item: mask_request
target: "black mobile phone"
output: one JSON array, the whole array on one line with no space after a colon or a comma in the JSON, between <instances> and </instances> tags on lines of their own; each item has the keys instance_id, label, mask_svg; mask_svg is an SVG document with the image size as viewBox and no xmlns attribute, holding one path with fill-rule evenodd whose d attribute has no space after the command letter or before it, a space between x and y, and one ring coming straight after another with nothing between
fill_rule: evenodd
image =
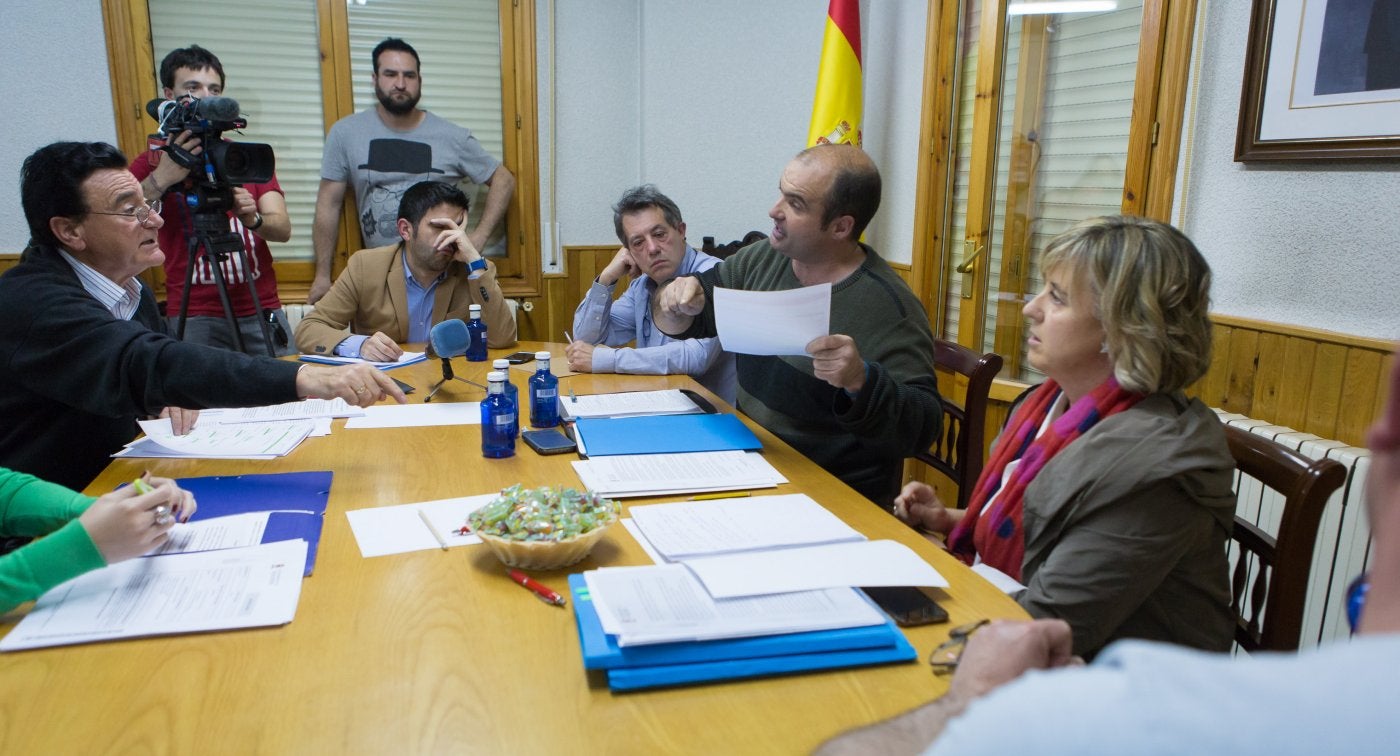
<instances>
[{"instance_id":1,"label":"black mobile phone","mask_svg":"<svg viewBox=\"0 0 1400 756\"><path fill-rule=\"evenodd\" d=\"M901 626L910 626L939 623L948 621L947 612L932 599L929 595L919 588L907 587L865 587L861 588L875 603Z\"/></svg>"},{"instance_id":2,"label":"black mobile phone","mask_svg":"<svg viewBox=\"0 0 1400 756\"><path fill-rule=\"evenodd\" d=\"M508 355L505 358L511 365L527 363L535 359L534 353L526 351L519 351Z\"/></svg>"},{"instance_id":3,"label":"black mobile phone","mask_svg":"<svg viewBox=\"0 0 1400 756\"><path fill-rule=\"evenodd\" d=\"M391 376L391 378L404 394L409 394L415 392L415 387Z\"/></svg>"},{"instance_id":4,"label":"black mobile phone","mask_svg":"<svg viewBox=\"0 0 1400 756\"><path fill-rule=\"evenodd\" d=\"M572 452L577 448L575 442L558 429L546 429L544 430L534 430L521 432L521 437L525 443L541 455L548 455Z\"/></svg>"}]
</instances>

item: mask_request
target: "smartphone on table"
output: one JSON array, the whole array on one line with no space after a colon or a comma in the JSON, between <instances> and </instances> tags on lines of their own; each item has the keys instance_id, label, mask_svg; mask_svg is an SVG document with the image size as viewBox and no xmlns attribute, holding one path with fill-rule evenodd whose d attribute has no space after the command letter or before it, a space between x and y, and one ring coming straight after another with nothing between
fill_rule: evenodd
<instances>
[{"instance_id":1,"label":"smartphone on table","mask_svg":"<svg viewBox=\"0 0 1400 756\"><path fill-rule=\"evenodd\" d=\"M913 626L939 623L948 621L947 612L922 590L916 587L903 586L901 587L865 587L861 588L872 600L900 626Z\"/></svg>"},{"instance_id":2,"label":"smartphone on table","mask_svg":"<svg viewBox=\"0 0 1400 756\"><path fill-rule=\"evenodd\" d=\"M505 357L509 364L522 364L527 363L535 359L534 353L526 351L520 351L510 354Z\"/></svg>"},{"instance_id":3,"label":"smartphone on table","mask_svg":"<svg viewBox=\"0 0 1400 756\"><path fill-rule=\"evenodd\" d=\"M557 429L545 429L525 431L521 433L522 440L539 454L548 455L572 452L576 449L575 441Z\"/></svg>"}]
</instances>

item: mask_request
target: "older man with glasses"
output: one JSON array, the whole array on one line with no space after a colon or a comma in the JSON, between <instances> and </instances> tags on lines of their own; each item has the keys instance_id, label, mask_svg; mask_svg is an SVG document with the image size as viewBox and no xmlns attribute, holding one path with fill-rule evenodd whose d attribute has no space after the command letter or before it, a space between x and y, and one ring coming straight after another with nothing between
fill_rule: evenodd
<instances>
[{"instance_id":1,"label":"older man with glasses","mask_svg":"<svg viewBox=\"0 0 1400 756\"><path fill-rule=\"evenodd\" d=\"M108 457L136 436L138 417L168 415L177 434L192 428L196 413L181 408L257 406L293 401L300 397L339 397L363 407L390 396L403 403L403 394L388 377L368 366L336 367L301 365L177 341L169 336L153 297L136 276L165 260L157 238L163 222L157 202L147 203L120 150L104 143L60 142L41 148L26 159L21 171L21 198L32 238L18 265L0 277L0 465L80 490L107 464Z\"/></svg>"}]
</instances>

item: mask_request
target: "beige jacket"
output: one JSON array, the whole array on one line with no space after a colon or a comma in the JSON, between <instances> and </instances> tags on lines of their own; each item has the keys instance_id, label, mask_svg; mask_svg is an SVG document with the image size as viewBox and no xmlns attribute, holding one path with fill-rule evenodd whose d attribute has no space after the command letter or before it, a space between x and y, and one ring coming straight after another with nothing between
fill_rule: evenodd
<instances>
[{"instance_id":1,"label":"beige jacket","mask_svg":"<svg viewBox=\"0 0 1400 756\"><path fill-rule=\"evenodd\" d=\"M350 257L348 265L325 296L299 324L295 334L296 347L303 354L333 354L334 347L350 333L368 335L381 331L397 343L405 343L408 335L407 295L403 259L398 244L358 251ZM449 264L447 277L435 289L432 324L453 318L467 320L470 304L481 304L490 348L504 348L516 344L517 330L513 314L497 282L494 264L487 260L488 269L476 280L469 279L466 266L458 262Z\"/></svg>"}]
</instances>

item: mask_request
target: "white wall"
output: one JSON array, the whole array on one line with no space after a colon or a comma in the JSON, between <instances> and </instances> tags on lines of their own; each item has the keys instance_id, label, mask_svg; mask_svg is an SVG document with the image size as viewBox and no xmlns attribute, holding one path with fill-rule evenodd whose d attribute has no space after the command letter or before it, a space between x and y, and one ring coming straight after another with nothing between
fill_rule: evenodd
<instances>
[{"instance_id":1,"label":"white wall","mask_svg":"<svg viewBox=\"0 0 1400 756\"><path fill-rule=\"evenodd\" d=\"M40 146L59 140L116 142L116 133L100 4L91 0L51 0L41 3L5 3L7 42L0 46L0 70L7 72L0 80L0 102L6 103L6 136L0 140L0 253L17 253L25 247L30 236L22 213L19 189L19 172L24 159Z\"/></svg>"},{"instance_id":2,"label":"white wall","mask_svg":"<svg viewBox=\"0 0 1400 756\"><path fill-rule=\"evenodd\" d=\"M777 182L784 164L805 145L826 16L827 0L774 0L758 3L741 0L630 0L598 4L587 0L554 0L554 48L557 77L554 165L560 179L554 188L561 245L615 244L610 206L624 190L640 182L653 182L676 201L686 219L689 241L697 247L708 234L721 244L772 226L766 214L777 199ZM908 263L910 254L926 4L917 0L862 2L865 78L864 143L881 168L885 183L882 206L866 238L889 259ZM541 164L550 165L547 118L548 34L542 31L539 48L541 64ZM537 0L539 27L549 26L549 0ZM545 205L541 216L547 224L551 214Z\"/></svg>"},{"instance_id":3,"label":"white wall","mask_svg":"<svg viewBox=\"0 0 1400 756\"><path fill-rule=\"evenodd\" d=\"M1236 0L1211 0L1203 3L1202 62L1197 85L1191 149L1175 217L1209 260L1214 272L1213 298L1215 312L1386 339L1400 339L1400 261L1396 261L1400 240L1400 163L1235 163L1233 158L1250 4Z\"/></svg>"}]
</instances>

